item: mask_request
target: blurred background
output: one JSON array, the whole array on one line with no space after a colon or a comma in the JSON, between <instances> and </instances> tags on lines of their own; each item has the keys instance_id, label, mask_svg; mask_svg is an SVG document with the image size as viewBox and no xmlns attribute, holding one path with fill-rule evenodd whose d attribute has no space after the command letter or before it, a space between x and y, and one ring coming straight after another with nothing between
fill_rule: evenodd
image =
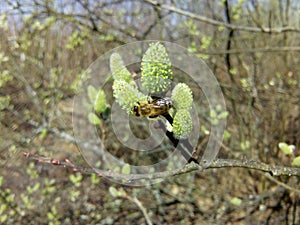
<instances>
[{"instance_id":1,"label":"blurred background","mask_svg":"<svg viewBox=\"0 0 300 225\"><path fill-rule=\"evenodd\" d=\"M300 142L300 118L299 113L300 87L300 3L296 0L277 1L273 0L203 0L195 1L169 0L158 3L148 0L127 1L59 0L2 0L0 8L0 123L1 128L0 143L0 224L300 224L299 193L299 177L279 177L276 182L261 172L237 168L211 169L201 173L190 173L170 178L160 183L145 187L135 188L118 185L95 175L86 175L50 165L33 162L23 157L24 151L62 160L66 158L79 165L88 166L84 160L72 138L72 122L73 98L82 81L82 76L90 64L107 51L132 41L161 40L176 43L186 48L205 61L217 78L225 97L228 114L224 141L218 157L240 159L245 157L274 165L291 166L294 157L299 156ZM111 143L110 152L121 158L126 155L118 143ZM199 146L206 144L209 132L203 124L200 128ZM278 146L279 142L295 146L293 152L283 152ZM107 126L108 120L103 118L102 127ZM104 138L111 142L109 131ZM282 183L295 188L284 188ZM211 116L209 112L202 117Z\"/></svg>"}]
</instances>

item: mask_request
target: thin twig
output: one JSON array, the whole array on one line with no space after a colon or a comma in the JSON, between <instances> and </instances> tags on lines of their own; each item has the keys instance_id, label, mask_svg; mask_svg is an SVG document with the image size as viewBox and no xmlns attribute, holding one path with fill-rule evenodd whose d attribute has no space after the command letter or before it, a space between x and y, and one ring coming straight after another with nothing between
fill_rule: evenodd
<instances>
[{"instance_id":1,"label":"thin twig","mask_svg":"<svg viewBox=\"0 0 300 225\"><path fill-rule=\"evenodd\" d=\"M146 208L142 205L141 201L140 201L135 197L131 197L127 195L126 198L135 203L142 212L145 218L148 225L152 225L153 224L147 212Z\"/></svg>"},{"instance_id":2,"label":"thin twig","mask_svg":"<svg viewBox=\"0 0 300 225\"><path fill-rule=\"evenodd\" d=\"M268 179L272 181L278 185L283 187L288 190L296 193L299 195L300 195L300 190L299 190L288 185L282 182L281 182L273 177L268 173L265 173L265 175Z\"/></svg>"}]
</instances>

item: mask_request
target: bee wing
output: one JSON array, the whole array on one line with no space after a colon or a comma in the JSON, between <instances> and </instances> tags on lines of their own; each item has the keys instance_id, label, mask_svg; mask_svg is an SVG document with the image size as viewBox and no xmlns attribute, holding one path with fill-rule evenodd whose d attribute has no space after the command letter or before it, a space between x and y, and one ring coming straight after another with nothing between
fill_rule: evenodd
<instances>
[{"instance_id":1,"label":"bee wing","mask_svg":"<svg viewBox=\"0 0 300 225\"><path fill-rule=\"evenodd\" d=\"M163 99L157 99L153 101L152 104L157 107L165 106L166 104L165 100Z\"/></svg>"},{"instance_id":2,"label":"bee wing","mask_svg":"<svg viewBox=\"0 0 300 225\"><path fill-rule=\"evenodd\" d=\"M172 106L172 100L170 98L166 97L166 98L157 99L151 103L158 106L160 107L163 107L168 106L168 107Z\"/></svg>"}]
</instances>

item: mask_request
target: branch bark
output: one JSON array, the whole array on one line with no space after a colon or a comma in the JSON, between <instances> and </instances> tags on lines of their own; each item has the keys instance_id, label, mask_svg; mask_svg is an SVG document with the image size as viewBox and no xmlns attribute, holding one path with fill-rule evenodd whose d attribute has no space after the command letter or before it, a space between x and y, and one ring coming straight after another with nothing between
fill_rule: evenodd
<instances>
[{"instance_id":1,"label":"branch bark","mask_svg":"<svg viewBox=\"0 0 300 225\"><path fill-rule=\"evenodd\" d=\"M135 181L144 180L150 180L167 178L196 171L201 172L208 169L223 168L241 168L254 170L262 172L268 173L272 176L296 176L300 177L300 168L271 165L260 162L254 160L246 159L239 160L231 159L218 159L214 161L210 166L205 169L200 165L193 162L186 164L182 169L160 172L155 172L147 174L123 174L110 171L96 169L89 167L84 167L73 163L68 159L60 160L42 156L37 154L31 154L27 152L22 153L27 159L35 161L39 163L50 164L57 166L61 166L66 168L70 168L74 171L77 171L86 174L91 174L96 173L98 176L103 177L121 179L128 183Z\"/></svg>"}]
</instances>

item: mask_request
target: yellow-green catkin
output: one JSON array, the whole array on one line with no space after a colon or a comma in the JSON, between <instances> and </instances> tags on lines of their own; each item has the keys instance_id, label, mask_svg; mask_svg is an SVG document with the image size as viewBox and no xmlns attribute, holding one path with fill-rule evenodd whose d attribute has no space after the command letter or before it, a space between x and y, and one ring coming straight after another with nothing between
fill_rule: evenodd
<instances>
[{"instance_id":1,"label":"yellow-green catkin","mask_svg":"<svg viewBox=\"0 0 300 225\"><path fill-rule=\"evenodd\" d=\"M141 67L142 65L142 75L141 79L143 88L146 93L153 95L163 93L167 91L170 87L173 79L172 74L171 63L165 48L163 45L158 42L156 43L152 43L148 49L145 53L143 57Z\"/></svg>"},{"instance_id":2,"label":"yellow-green catkin","mask_svg":"<svg viewBox=\"0 0 300 225\"><path fill-rule=\"evenodd\" d=\"M177 139L183 139L188 138L192 130L192 120L190 114L190 112L186 109L181 109L177 111L174 117L173 125L173 129L174 137Z\"/></svg>"},{"instance_id":3,"label":"yellow-green catkin","mask_svg":"<svg viewBox=\"0 0 300 225\"><path fill-rule=\"evenodd\" d=\"M118 53L113 53L110 58L110 67L114 80L122 80L128 83L130 83L133 79L131 74L124 65L124 63L121 57Z\"/></svg>"},{"instance_id":4,"label":"yellow-green catkin","mask_svg":"<svg viewBox=\"0 0 300 225\"><path fill-rule=\"evenodd\" d=\"M193 98L192 92L190 88L184 83L178 83L173 89L171 98L174 106L177 110L184 109L190 110L192 108Z\"/></svg>"},{"instance_id":5,"label":"yellow-green catkin","mask_svg":"<svg viewBox=\"0 0 300 225\"><path fill-rule=\"evenodd\" d=\"M128 114L132 113L132 110L135 105L142 99L146 100L148 98L140 92L134 87L128 83L122 80L115 80L113 84L113 94L119 104L123 110L125 110Z\"/></svg>"}]
</instances>

